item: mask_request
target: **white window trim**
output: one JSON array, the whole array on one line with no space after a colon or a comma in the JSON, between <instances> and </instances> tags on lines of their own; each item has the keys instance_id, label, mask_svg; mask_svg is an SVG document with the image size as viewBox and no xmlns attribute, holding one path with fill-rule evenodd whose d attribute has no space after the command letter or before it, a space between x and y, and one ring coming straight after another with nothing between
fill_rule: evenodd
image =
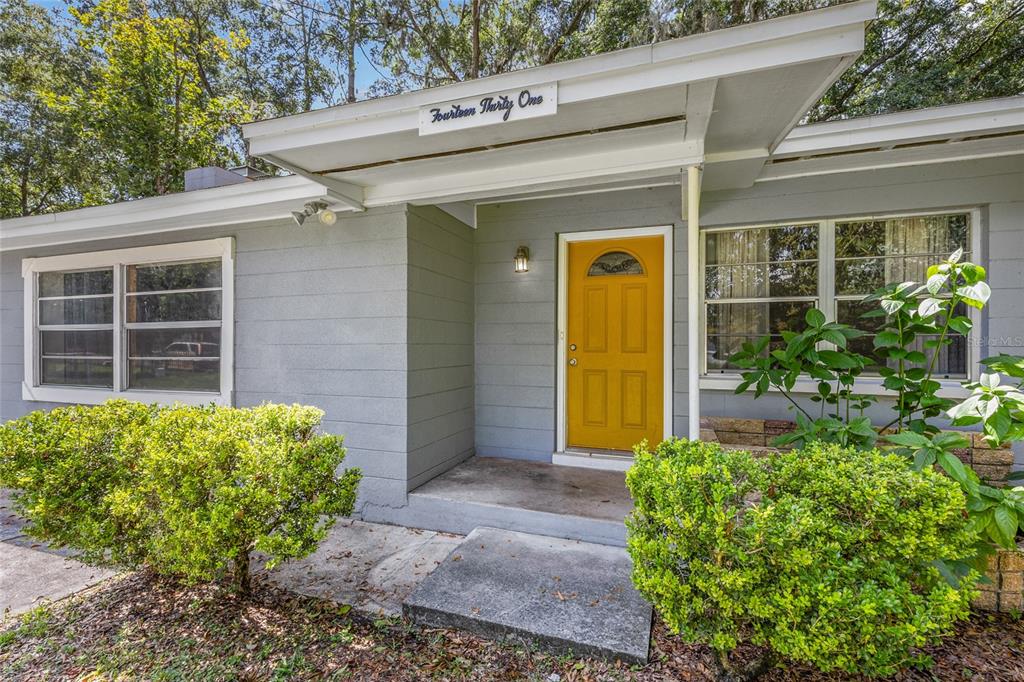
<instances>
[{"instance_id":1,"label":"white window trim","mask_svg":"<svg viewBox=\"0 0 1024 682\"><path fill-rule=\"evenodd\" d=\"M24 281L24 380L22 386L22 399L28 401L89 404L99 404L111 398L119 398L149 403L202 405L206 404L231 405L233 401L234 269L234 239L229 237L216 239L55 256L22 259L22 274ZM123 270L128 265L207 259L220 258L222 265L222 305L219 392L151 391L125 388L124 373L126 361L121 352L126 331L123 322L124 311ZM99 388L46 385L39 384L38 342L38 274L46 271L79 270L112 267L114 280L113 339L114 373L113 388Z\"/></svg>"},{"instance_id":2,"label":"white window trim","mask_svg":"<svg viewBox=\"0 0 1024 682\"><path fill-rule=\"evenodd\" d=\"M900 211L842 217L795 219L768 223L719 226L702 229L699 254L700 280L699 298L701 341L700 389L705 390L735 390L742 380L738 372L708 374L706 348L707 340L705 290L705 233L788 226L799 224L819 224L819 268L818 307L830 321L836 319L835 292L835 226L837 222L879 220L959 213L969 213L971 217L970 233L971 261L980 264L982 249L982 213L979 206L926 210ZM941 387L938 393L940 397L963 398L970 393L961 386L962 382L976 379L981 355L977 340L980 333L981 311L972 307L967 311L973 325L968 344L967 377L960 379L939 379ZM863 376L856 380L854 390L861 394L883 396L893 394L883 386L881 377ZM793 393L816 393L818 381L801 377L794 386Z\"/></svg>"}]
</instances>

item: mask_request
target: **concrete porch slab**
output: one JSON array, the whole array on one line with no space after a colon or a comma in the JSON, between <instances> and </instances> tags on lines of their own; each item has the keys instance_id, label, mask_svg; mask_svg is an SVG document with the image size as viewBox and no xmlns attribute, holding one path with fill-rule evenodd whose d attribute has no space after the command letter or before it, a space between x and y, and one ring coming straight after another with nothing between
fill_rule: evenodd
<instances>
[{"instance_id":1,"label":"concrete porch slab","mask_svg":"<svg viewBox=\"0 0 1024 682\"><path fill-rule=\"evenodd\" d=\"M302 560L283 563L270 572L253 567L255 573L266 577L279 586L301 594L351 605L354 609L373 616L394 616L402 614L402 600L464 540L462 536L345 519L338 521L315 552Z\"/></svg>"},{"instance_id":2,"label":"concrete porch slab","mask_svg":"<svg viewBox=\"0 0 1024 682\"><path fill-rule=\"evenodd\" d=\"M626 538L624 518L632 510L632 502L625 485L625 473L554 465L546 463L489 457L473 457L411 492L405 507L368 507L362 511L364 519L466 535L477 527L491 527L624 547Z\"/></svg>"},{"instance_id":3,"label":"concrete porch slab","mask_svg":"<svg viewBox=\"0 0 1024 682\"><path fill-rule=\"evenodd\" d=\"M570 653L646 664L649 649L652 611L630 582L631 562L624 549L615 547L490 528L477 528L449 556L404 602L404 614L418 624L435 627L456 627L490 637L522 637L555 654Z\"/></svg>"},{"instance_id":4,"label":"concrete porch slab","mask_svg":"<svg viewBox=\"0 0 1024 682\"><path fill-rule=\"evenodd\" d=\"M473 457L413 491L418 495L481 504L485 504L594 519L621 522L632 509L632 502L625 484L624 473L618 472L559 466L546 463L488 457Z\"/></svg>"}]
</instances>

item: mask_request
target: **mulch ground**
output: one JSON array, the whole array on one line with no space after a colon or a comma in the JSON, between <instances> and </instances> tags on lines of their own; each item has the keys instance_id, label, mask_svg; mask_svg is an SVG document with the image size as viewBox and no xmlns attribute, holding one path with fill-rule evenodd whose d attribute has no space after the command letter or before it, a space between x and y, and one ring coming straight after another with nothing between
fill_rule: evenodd
<instances>
[{"instance_id":1,"label":"mulch ground","mask_svg":"<svg viewBox=\"0 0 1024 682\"><path fill-rule=\"evenodd\" d=\"M353 679L358 680L534 680L566 682L593 680L713 680L714 663L708 648L681 644L656 622L650 664L642 667L541 654L520 643L499 644L457 631L416 628L398 619L368 620L336 604L294 595L264 584L257 584L251 597L239 598L220 586L187 587L144 574L130 574L113 579L50 608L42 608L0 628L0 680L289 680ZM1024 681L1024 621L1017 617L977 615L942 646L922 652L935 662L929 670L902 673L899 680ZM773 671L766 680L849 680L798 668Z\"/></svg>"}]
</instances>

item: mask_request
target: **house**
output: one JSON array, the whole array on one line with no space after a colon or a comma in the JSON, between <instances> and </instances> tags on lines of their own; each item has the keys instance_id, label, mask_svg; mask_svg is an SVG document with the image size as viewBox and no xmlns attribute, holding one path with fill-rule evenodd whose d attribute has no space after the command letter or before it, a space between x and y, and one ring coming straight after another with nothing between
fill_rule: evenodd
<instances>
[{"instance_id":1,"label":"house","mask_svg":"<svg viewBox=\"0 0 1024 682\"><path fill-rule=\"evenodd\" d=\"M260 180L208 169L195 176L202 189L112 205L4 221L0 235L0 328L2 332L0 419L64 403L97 403L114 396L149 401L251 405L266 401L314 403L326 411L325 429L346 435L350 464L362 467L361 513L367 518L464 531L465 508L411 502L411 492L481 455L498 468L544 462L562 487L527 476L515 484L549 497L542 512L513 522L494 509L480 512L490 524L540 529L573 500L557 492L629 464L629 447L642 439L698 435L701 415L788 419L782 397L735 396L737 374L727 358L743 340L798 326L811 305L838 320L856 322L860 298L885 282L922 277L925 267L960 247L989 270L994 302L941 358L944 389L954 395L988 353L1019 352L1024 340L1024 96L809 125L799 121L863 50L865 24L875 18L875 0L865 1L532 69L249 124L243 128L252 153L292 173ZM618 536L577 525L551 532L614 542ZM484 510L494 489L484 486L475 502ZM878 393L881 384L868 376L857 388Z\"/></svg>"}]
</instances>

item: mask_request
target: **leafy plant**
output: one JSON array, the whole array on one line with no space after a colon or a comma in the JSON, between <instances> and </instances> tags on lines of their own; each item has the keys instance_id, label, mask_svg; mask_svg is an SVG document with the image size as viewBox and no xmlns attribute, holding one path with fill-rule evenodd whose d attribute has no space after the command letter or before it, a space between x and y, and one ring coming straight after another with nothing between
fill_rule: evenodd
<instances>
[{"instance_id":1,"label":"leafy plant","mask_svg":"<svg viewBox=\"0 0 1024 682\"><path fill-rule=\"evenodd\" d=\"M15 487L14 505L29 519L28 532L38 538L81 551L87 561L146 567L193 582L217 579L232 573L237 589L248 590L251 554L261 552L269 568L283 560L305 556L314 551L338 515L352 512L360 473L355 468L336 474L345 457L340 437L315 432L324 413L314 407L271 405L249 408L173 406L166 409L112 400L102 406L61 408L48 412L36 412L0 427L0 485Z\"/></svg>"},{"instance_id":2,"label":"leafy plant","mask_svg":"<svg viewBox=\"0 0 1024 682\"><path fill-rule=\"evenodd\" d=\"M670 439L652 450L638 445L634 464L626 478L636 508L627 521L628 549L633 560L633 580L639 591L653 603L670 628L686 641L706 643L716 651L723 679L751 678L781 658L808 663L822 668L884 677L915 661L910 649L933 642L967 616L975 574L952 585L943 578L937 560L970 556L974 537L965 516L965 497L956 483L930 468L914 471L898 455L818 443L799 450L757 459L747 452L723 451L718 444ZM729 654L743 641L766 647L766 655L748 666L738 666Z\"/></svg>"},{"instance_id":3,"label":"leafy plant","mask_svg":"<svg viewBox=\"0 0 1024 682\"><path fill-rule=\"evenodd\" d=\"M865 334L851 326L827 321L822 311L812 308L805 315L806 329L801 332L782 331L784 346L767 351L771 337L763 337L755 342L743 342L740 352L730 357L730 362L746 370L735 392L742 393L753 387L755 399L774 388L789 401L796 414L797 428L774 441L781 446L800 446L819 440L868 448L877 440L877 435L864 411L874 400L873 396L857 395L853 389L856 379L864 370L870 359L848 349L848 342ZM809 398L820 405L820 413L815 417L793 397L797 381L805 375L816 382L816 393Z\"/></svg>"},{"instance_id":4,"label":"leafy plant","mask_svg":"<svg viewBox=\"0 0 1024 682\"><path fill-rule=\"evenodd\" d=\"M862 413L851 419L849 409L813 420L790 394L798 378L805 374L818 381L819 393L810 399L837 405L843 400L863 410L872 400L853 392L856 377L871 360L846 350L842 363L857 365L844 371L830 354L821 358L827 343L841 349L860 333L839 328L843 338L827 338L820 332L830 324L818 310L807 312L808 329L800 335L788 334L786 350L762 355L768 338L747 345L731 360L747 370L735 392L741 393L756 383L755 398L771 386L781 391L797 409L797 431L774 442L778 445L803 444L815 440L869 448L880 436L909 459L916 470L937 466L960 484L967 497L972 526L980 538L974 563L978 567L995 545L1013 548L1018 530L1024 527L1024 488L997 488L983 484L975 472L955 455L957 450L971 446L963 435L941 431L935 420L945 417L955 426L980 425L987 441L994 446L1024 437L1024 359L1003 354L981 361L992 373L983 373L979 381L962 383L972 394L960 403L940 394L942 384L936 379L941 351L952 344L956 335L967 335L973 327L970 318L961 312L965 307L984 308L991 296L984 268L963 260L959 249L946 260L927 269L926 283L905 282L888 285L864 299L879 306L863 317L882 319L872 342L884 388L893 392L895 417L885 425L875 428ZM952 577L966 574L967 566L955 562L943 567ZM999 373L1018 380L1017 386L1002 385ZM835 376L836 389L828 388L827 372Z\"/></svg>"}]
</instances>

